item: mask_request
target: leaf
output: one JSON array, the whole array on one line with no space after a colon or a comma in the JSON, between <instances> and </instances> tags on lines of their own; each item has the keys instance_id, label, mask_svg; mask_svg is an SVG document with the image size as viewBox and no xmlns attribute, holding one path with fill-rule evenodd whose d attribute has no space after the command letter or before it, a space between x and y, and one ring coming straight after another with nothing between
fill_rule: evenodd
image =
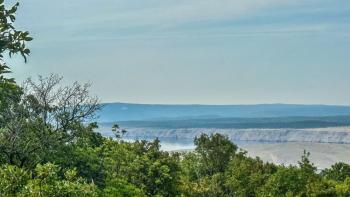
<instances>
[{"instance_id":1,"label":"leaf","mask_svg":"<svg viewBox=\"0 0 350 197\"><path fill-rule=\"evenodd\" d=\"M28 41L32 41L34 39L31 37L27 37L23 40Z\"/></svg>"},{"instance_id":2,"label":"leaf","mask_svg":"<svg viewBox=\"0 0 350 197\"><path fill-rule=\"evenodd\" d=\"M26 54L29 54L30 53L30 49L24 49L24 51L22 51Z\"/></svg>"},{"instance_id":3,"label":"leaf","mask_svg":"<svg viewBox=\"0 0 350 197\"><path fill-rule=\"evenodd\" d=\"M10 19L13 23L16 19L17 18L13 15L10 15Z\"/></svg>"},{"instance_id":4,"label":"leaf","mask_svg":"<svg viewBox=\"0 0 350 197\"><path fill-rule=\"evenodd\" d=\"M24 35L22 36L26 36L25 37L29 35L29 33L30 32L26 31L22 33Z\"/></svg>"},{"instance_id":5,"label":"leaf","mask_svg":"<svg viewBox=\"0 0 350 197\"><path fill-rule=\"evenodd\" d=\"M21 54L24 59L25 63L27 63L27 58L25 53L23 52L21 52Z\"/></svg>"}]
</instances>

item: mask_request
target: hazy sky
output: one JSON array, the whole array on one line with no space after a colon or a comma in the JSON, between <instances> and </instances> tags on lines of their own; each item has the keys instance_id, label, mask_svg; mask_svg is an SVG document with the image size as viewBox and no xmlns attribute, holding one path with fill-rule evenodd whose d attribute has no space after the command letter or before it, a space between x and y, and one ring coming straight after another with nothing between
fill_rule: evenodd
<instances>
[{"instance_id":1,"label":"hazy sky","mask_svg":"<svg viewBox=\"0 0 350 197\"><path fill-rule=\"evenodd\" d=\"M20 81L27 77L40 74L57 73L64 76L67 81L93 82L92 92L97 95L105 102L232 104L263 103L350 104L350 0L344 0L141 0L65 0L61 1L45 0L22 1L18 16L17 27L30 31L35 40L30 44L32 53L26 66L19 58L11 60L15 77Z\"/></svg>"}]
</instances>

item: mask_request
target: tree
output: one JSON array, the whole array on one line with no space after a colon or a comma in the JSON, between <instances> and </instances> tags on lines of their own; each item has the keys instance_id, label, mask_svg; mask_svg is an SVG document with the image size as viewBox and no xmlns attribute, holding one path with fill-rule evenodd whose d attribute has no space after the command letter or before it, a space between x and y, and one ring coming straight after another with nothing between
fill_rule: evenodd
<instances>
[{"instance_id":1,"label":"tree","mask_svg":"<svg viewBox=\"0 0 350 197\"><path fill-rule=\"evenodd\" d=\"M307 182L305 182L301 175L301 170L296 167L280 167L277 171L277 172L270 176L266 183L261 189L259 193L260 196L272 196L270 197L279 196L297 196L299 195L306 190L306 188Z\"/></svg>"},{"instance_id":2,"label":"tree","mask_svg":"<svg viewBox=\"0 0 350 197\"><path fill-rule=\"evenodd\" d=\"M347 196L345 195L338 195L341 193L345 193L350 190L347 190L347 187L340 189L343 191L338 191L337 193L336 187L337 183L334 181L320 178L318 179L308 183L306 191L307 196Z\"/></svg>"},{"instance_id":3,"label":"tree","mask_svg":"<svg viewBox=\"0 0 350 197\"><path fill-rule=\"evenodd\" d=\"M301 161L298 162L299 166L300 167L292 166L287 167L283 166L279 167L276 173L272 174L265 184L261 189L261 192L262 196L305 196L308 192L313 194L311 187L325 187L325 185L314 185L314 183L319 183L321 182L320 178L322 178L316 174L316 167L311 163L309 159L310 153L304 150L304 154L302 156Z\"/></svg>"},{"instance_id":4,"label":"tree","mask_svg":"<svg viewBox=\"0 0 350 197\"><path fill-rule=\"evenodd\" d=\"M8 117L4 117L4 113L8 110L9 110L11 106L16 104L20 102L20 99L22 92L21 88L17 85L13 79L8 79L3 76L7 73L9 73L8 68L7 66L2 66L0 63L0 128L2 128L8 121Z\"/></svg>"},{"instance_id":5,"label":"tree","mask_svg":"<svg viewBox=\"0 0 350 197\"><path fill-rule=\"evenodd\" d=\"M76 176L77 175L75 170L70 170L70 169L61 171L59 167L50 163L43 165L38 165L35 170L33 174L23 169L16 166L5 165L0 168L0 186L1 196L19 196L23 197L28 196L71 196L97 196L97 189L95 185L91 183L87 183L84 179ZM59 176L59 173L63 173L65 175L63 177Z\"/></svg>"},{"instance_id":6,"label":"tree","mask_svg":"<svg viewBox=\"0 0 350 197\"><path fill-rule=\"evenodd\" d=\"M301 161L298 162L300 168L305 179L306 178L314 178L314 176L316 172L317 169L311 161L309 160L310 154L309 152L306 152L305 149L301 158Z\"/></svg>"},{"instance_id":7,"label":"tree","mask_svg":"<svg viewBox=\"0 0 350 197\"><path fill-rule=\"evenodd\" d=\"M343 181L345 182L339 183L335 186L336 190L337 196L350 196L350 178L347 178Z\"/></svg>"},{"instance_id":8,"label":"tree","mask_svg":"<svg viewBox=\"0 0 350 197\"><path fill-rule=\"evenodd\" d=\"M27 181L31 178L31 174L27 171L16 166L14 166L6 164L7 165L0 166L0 196L14 196L18 193L24 188L27 183Z\"/></svg>"},{"instance_id":9,"label":"tree","mask_svg":"<svg viewBox=\"0 0 350 197\"><path fill-rule=\"evenodd\" d=\"M235 155L237 148L237 146L230 141L227 136L225 136L218 134L212 134L209 136L203 133L200 137L196 137L194 141L196 147L195 151L200 157L203 173L207 175L212 175L219 172L224 172L229 162Z\"/></svg>"},{"instance_id":10,"label":"tree","mask_svg":"<svg viewBox=\"0 0 350 197\"><path fill-rule=\"evenodd\" d=\"M89 84L81 85L75 82L70 86L59 86L62 78L55 75L51 75L45 78L39 77L38 83L30 79L25 82L22 95L19 103L13 105L1 114L8 121L0 131L0 156L8 163L20 166L35 167L37 163L49 162L54 154L56 154L65 147L73 143L77 143L78 139L92 132L91 130L96 127L96 124L86 125L87 121L94 117L95 112L100 108L97 97L91 97L88 90Z\"/></svg>"},{"instance_id":11,"label":"tree","mask_svg":"<svg viewBox=\"0 0 350 197\"><path fill-rule=\"evenodd\" d=\"M29 32L25 31L18 31L13 25L16 19L15 14L18 8L19 4L18 2L9 9L5 9L4 0L0 0L0 60L2 66L0 70L7 69L6 65L3 61L3 53L7 51L10 56L14 54L20 53L26 61L27 56L29 55L30 51L26 46L26 42L33 39L29 36Z\"/></svg>"},{"instance_id":12,"label":"tree","mask_svg":"<svg viewBox=\"0 0 350 197\"><path fill-rule=\"evenodd\" d=\"M181 189L182 193L188 196L223 196L227 193L225 187L225 177L224 173L227 169L229 162L235 157L237 148L227 137L219 134L213 134L209 136L205 134L203 134L194 140L196 147L195 151L190 153L184 154L181 163L182 174Z\"/></svg>"},{"instance_id":13,"label":"tree","mask_svg":"<svg viewBox=\"0 0 350 197\"><path fill-rule=\"evenodd\" d=\"M142 190L138 188L134 185L122 179L114 178L116 179L109 180L106 182L106 186L103 191L103 193L105 196L124 197L135 197L133 196L142 197L146 197L146 196Z\"/></svg>"},{"instance_id":14,"label":"tree","mask_svg":"<svg viewBox=\"0 0 350 197\"><path fill-rule=\"evenodd\" d=\"M26 46L26 42L31 41L32 39L27 31L20 31L15 28L13 23L17 20L15 15L19 5L19 3L17 3L8 9L7 10L4 4L4 0L0 0L0 129L6 121L2 115L3 110L7 109L14 103L18 103L20 98L21 90L16 84L14 78L6 78L4 74L10 73L9 66L5 63L4 58L4 53L8 53L11 57L14 54L21 54L26 61L30 51Z\"/></svg>"},{"instance_id":15,"label":"tree","mask_svg":"<svg viewBox=\"0 0 350 197\"><path fill-rule=\"evenodd\" d=\"M20 196L55 196L59 197L70 196L89 196L93 197L98 196L97 188L93 183L89 184L83 179L77 176L76 170L64 170L64 178L59 177L59 173L61 170L59 166L49 163L41 166L40 164L36 167L35 174L36 174L34 178L28 181L27 185L22 189Z\"/></svg>"},{"instance_id":16,"label":"tree","mask_svg":"<svg viewBox=\"0 0 350 197\"><path fill-rule=\"evenodd\" d=\"M264 185L271 175L277 171L277 167L274 165L269 163L265 163L258 158L251 158L246 156L246 152L242 152L237 154L229 164L227 171L225 173L226 177L225 178L225 186L230 194L234 196L258 196L260 188Z\"/></svg>"},{"instance_id":17,"label":"tree","mask_svg":"<svg viewBox=\"0 0 350 197\"><path fill-rule=\"evenodd\" d=\"M349 177L350 179L350 165L342 162L340 162L333 165L332 165L330 169L326 169L321 172L321 175L327 179L336 180L334 181L342 182L347 178Z\"/></svg>"},{"instance_id":18,"label":"tree","mask_svg":"<svg viewBox=\"0 0 350 197\"><path fill-rule=\"evenodd\" d=\"M106 177L105 179L107 184L112 183L114 184L123 180L140 189L148 196L175 196L179 195L180 189L179 191L180 176L179 155L161 151L160 148L159 139L152 142L141 141L137 141L133 143L112 140L106 140L103 146L99 147L101 154L103 169L106 173Z\"/></svg>"}]
</instances>

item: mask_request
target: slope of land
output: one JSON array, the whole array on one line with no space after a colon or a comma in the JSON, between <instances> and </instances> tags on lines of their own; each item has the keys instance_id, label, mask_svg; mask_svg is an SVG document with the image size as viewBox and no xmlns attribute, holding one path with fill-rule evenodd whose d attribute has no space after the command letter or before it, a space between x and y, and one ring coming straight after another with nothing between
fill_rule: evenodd
<instances>
[{"instance_id":1,"label":"slope of land","mask_svg":"<svg viewBox=\"0 0 350 197\"><path fill-rule=\"evenodd\" d=\"M272 142L310 142L333 143L350 143L350 127L332 127L330 128L320 128L298 129L228 129L206 128L171 129L143 128L128 128L124 137L128 139L143 139L166 138L178 141L185 140L191 140L203 133L209 134L214 133L220 133L228 136L233 141L249 141ZM100 132L106 136L112 136L112 133L108 127L101 127Z\"/></svg>"},{"instance_id":2,"label":"slope of land","mask_svg":"<svg viewBox=\"0 0 350 197\"><path fill-rule=\"evenodd\" d=\"M147 104L112 103L111 103L106 103L100 112L98 122L130 121L131 120L161 120L176 119L180 120L195 119L205 119L234 117L243 118L281 117L289 117L302 116L307 117L322 116L350 116L350 106L313 105L274 104L248 105L161 105L157 104L153 105Z\"/></svg>"},{"instance_id":3,"label":"slope of land","mask_svg":"<svg viewBox=\"0 0 350 197\"><path fill-rule=\"evenodd\" d=\"M304 150L311 152L310 159L319 169L323 169L328 168L332 165L337 162L341 162L350 163L350 144L340 144L318 143L309 143L293 142L291 143L265 144L256 144L240 145L240 149L241 148L249 152L247 154L254 157L258 156L263 160L268 162L272 162L278 164L291 165L289 164L296 165L300 160Z\"/></svg>"},{"instance_id":4,"label":"slope of land","mask_svg":"<svg viewBox=\"0 0 350 197\"><path fill-rule=\"evenodd\" d=\"M248 118L210 118L194 119L172 120L159 120L137 121L122 121L118 122L121 126L129 128L148 128L171 129L198 128L208 128L229 129L227 128L236 129L242 129L253 128L257 129L278 128L314 128L337 127L350 125L350 116L326 116L322 117L318 116L316 117L292 117ZM103 124L108 125L108 122ZM109 123L110 126L112 123Z\"/></svg>"}]
</instances>

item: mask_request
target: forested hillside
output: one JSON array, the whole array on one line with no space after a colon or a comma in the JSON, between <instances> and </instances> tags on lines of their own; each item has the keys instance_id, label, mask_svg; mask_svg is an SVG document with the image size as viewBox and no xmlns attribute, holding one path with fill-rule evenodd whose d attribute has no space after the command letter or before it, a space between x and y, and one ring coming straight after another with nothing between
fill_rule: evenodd
<instances>
[{"instance_id":1,"label":"forested hillside","mask_svg":"<svg viewBox=\"0 0 350 197\"><path fill-rule=\"evenodd\" d=\"M350 106L316 105L307 105L285 104L271 104L249 105L172 105L150 104L139 104L117 103L104 103L104 108L98 113L99 115L98 122L129 121L161 121L178 120L219 119L224 119L231 118L239 120L240 119L246 119L250 118L254 119L269 118L279 118L302 117L306 118L319 117L342 116L350 116Z\"/></svg>"},{"instance_id":2,"label":"forested hillside","mask_svg":"<svg viewBox=\"0 0 350 197\"><path fill-rule=\"evenodd\" d=\"M94 122L96 113L101 107L97 98L89 95L89 84L74 83L69 86L61 85L62 78L56 75L26 80L22 86L18 85L15 80L8 77L11 66L6 64L4 58L7 54L23 56L25 62L30 52L26 43L32 40L28 32L16 29L14 25L18 4L5 9L4 2L0 0L0 166L0 196L48 196L124 196L234 196L350 196L350 165L339 163L319 173L308 158L308 152L303 155L298 166L279 166L263 162L258 158L250 158L226 137L218 134L202 135L195 139L196 150L188 153L174 153L161 151L159 141L138 141L131 143L122 140L123 134L127 132L115 125L111 129L115 134L115 138L106 138L93 131L99 126Z\"/></svg>"},{"instance_id":3,"label":"forested hillside","mask_svg":"<svg viewBox=\"0 0 350 197\"><path fill-rule=\"evenodd\" d=\"M258 129L287 128L293 128L297 129L306 128L324 128L329 127L350 126L350 116L327 116L323 117L289 117L267 118L208 118L194 119L172 120L152 120L144 121L122 121L118 122L124 127L137 128L150 128L173 129L198 128L210 128L227 129L231 128L236 129L247 129L253 128ZM104 125L108 125L108 123L100 123Z\"/></svg>"}]
</instances>

